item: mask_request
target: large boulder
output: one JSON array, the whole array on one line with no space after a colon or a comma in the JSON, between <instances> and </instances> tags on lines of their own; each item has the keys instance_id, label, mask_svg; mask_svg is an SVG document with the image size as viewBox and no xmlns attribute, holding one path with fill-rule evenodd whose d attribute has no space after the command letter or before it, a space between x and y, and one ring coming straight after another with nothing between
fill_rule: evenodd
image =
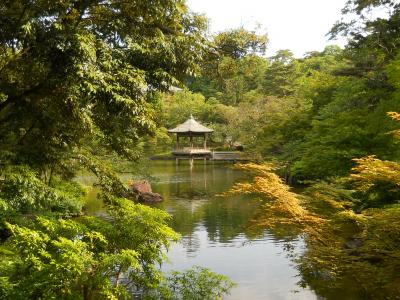
<instances>
[{"instance_id":1,"label":"large boulder","mask_svg":"<svg viewBox=\"0 0 400 300\"><path fill-rule=\"evenodd\" d=\"M162 196L161 195L157 193L153 193L152 190L151 186L149 182L145 180L141 180L143 181L134 182L130 185L131 189L138 195L138 201L144 203L153 203L160 202L164 200Z\"/></svg>"},{"instance_id":2,"label":"large boulder","mask_svg":"<svg viewBox=\"0 0 400 300\"><path fill-rule=\"evenodd\" d=\"M152 193L152 189L150 184L148 181L144 180L141 181L133 182L131 185L132 190L138 193Z\"/></svg>"}]
</instances>

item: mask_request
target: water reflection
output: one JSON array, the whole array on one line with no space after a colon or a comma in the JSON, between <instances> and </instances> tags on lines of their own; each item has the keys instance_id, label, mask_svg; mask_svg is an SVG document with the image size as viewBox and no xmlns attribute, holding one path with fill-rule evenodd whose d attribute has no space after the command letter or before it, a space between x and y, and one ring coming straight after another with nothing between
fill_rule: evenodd
<instances>
[{"instance_id":1,"label":"water reflection","mask_svg":"<svg viewBox=\"0 0 400 300\"><path fill-rule=\"evenodd\" d=\"M232 165L215 164L207 165L197 162L193 168L184 163L177 166L172 162L155 162L151 167L152 175L159 179L153 183L153 189L164 196L166 200L156 206L167 211L173 215L172 227L182 235L182 240L172 248L168 255L172 263L167 269L181 270L196 265L208 267L217 272L227 275L238 283L238 287L234 289L229 299L317 299L311 290L301 289L296 284L299 280L296 269L292 264L285 249L287 239L293 240L293 246L297 252L302 251L303 242L292 237L275 235L266 231L255 230L251 225L251 220L255 218L260 202L255 199L240 197L223 198L216 196L226 191L238 180L246 180L247 176L239 170L232 169Z\"/></svg>"},{"instance_id":2,"label":"water reflection","mask_svg":"<svg viewBox=\"0 0 400 300\"><path fill-rule=\"evenodd\" d=\"M339 247L325 247L331 243L322 244L299 238L300 230L283 224L272 232L252 226L253 222L266 217L266 212L261 207L261 202L245 196L225 198L216 196L230 189L234 182L248 179L242 171L233 169L231 165L215 164L206 165L197 162L192 169L187 162L176 166L174 162L151 162L146 169L148 178L152 178L153 189L165 197L165 202L155 205L173 215L171 226L182 235L181 241L173 246L168 255L172 264L162 266L166 270L172 269L179 270L187 269L194 265L207 267L218 273L225 274L238 283L238 287L234 289L228 299L325 299L329 300L344 299L358 300L365 299L400 299L398 273L395 263L391 265L391 257L386 258L386 265L382 266L382 261L370 261L373 257L364 258L347 252ZM86 208L90 214L102 214L102 205L96 197L97 190L92 188L89 192ZM332 235L335 240L353 235L348 227L336 227L337 234ZM77 180L90 186L96 179L83 173ZM331 262L340 272L333 274L324 269L324 262ZM125 172L121 177L124 182L131 180L134 174ZM300 289L298 282L313 289ZM296 261L287 255L297 255ZM383 283L389 283L390 291Z\"/></svg>"},{"instance_id":3,"label":"water reflection","mask_svg":"<svg viewBox=\"0 0 400 300\"><path fill-rule=\"evenodd\" d=\"M201 226L207 233L207 237L211 243L216 242L230 244L238 235L247 233L246 228L249 228L249 220L251 220L259 204L257 201L248 201L242 197L232 197L229 199L217 196L229 189L236 180L242 180L246 178L243 173L233 169L231 165L221 165L207 166L200 164L191 169L187 166L175 166L175 172L170 176L170 180L163 178L157 183L153 185L155 190L165 196L166 201L159 205L160 208L164 209L173 215L172 227L183 235L183 240L190 238L196 227ZM168 165L162 166L163 172L167 171ZM196 249L190 249L191 252Z\"/></svg>"}]
</instances>

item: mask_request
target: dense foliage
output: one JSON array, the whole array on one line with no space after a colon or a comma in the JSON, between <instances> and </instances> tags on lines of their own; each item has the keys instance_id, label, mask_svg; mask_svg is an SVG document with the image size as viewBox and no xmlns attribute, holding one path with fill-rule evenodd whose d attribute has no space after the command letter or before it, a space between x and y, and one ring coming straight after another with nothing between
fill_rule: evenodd
<instances>
[{"instance_id":1,"label":"dense foliage","mask_svg":"<svg viewBox=\"0 0 400 300\"><path fill-rule=\"evenodd\" d=\"M239 166L254 173L254 181L237 184L226 196L240 192L256 195L265 201L252 224L256 227L268 228L278 235L291 236L302 235L307 247L305 252L296 258L301 277L301 285L311 287L320 296L327 299L399 299L400 236L399 232L400 166L399 128L400 88L400 3L392 0L349 0L343 10L343 18L334 25L330 33L332 38L343 34L349 41L344 50L331 45L321 52L311 52L298 59L288 50L281 50L267 59L262 50L266 37L241 28L214 35L215 50L205 59L200 77L188 77L187 83L191 92L185 91L165 96L162 103L173 103L171 99L183 104L164 112L165 126L175 125L191 113L215 130L214 142L231 148L239 144L244 145L245 151L256 153L273 164ZM242 47L245 51L221 51L223 45L230 45L230 50L256 42L259 48ZM303 184L304 190L300 195L291 191L287 184ZM384 17L375 17L375 10L386 12Z\"/></svg>"},{"instance_id":2,"label":"dense foliage","mask_svg":"<svg viewBox=\"0 0 400 300\"><path fill-rule=\"evenodd\" d=\"M171 127L180 122L191 113L201 121L215 129L214 141L224 146L244 145L249 152L256 153L269 160L279 161L281 166L280 172L292 183L312 179L321 179L348 174L355 163L352 159L374 154L381 158L396 160L400 158L399 148L388 133L396 128L396 124L386 117L386 112L398 110L399 54L400 29L398 25L399 5L396 1L349 1L344 11L344 18L333 27L331 37L344 34L350 42L345 49L330 45L321 52L310 52L302 58L295 58L290 50L281 50L271 57L265 58L266 36L255 31L250 31L240 28L215 35L212 41L214 47L203 62L200 76L190 76L186 80L190 92L184 91L162 97L162 103L167 104L160 118L162 126ZM388 12L386 18L372 18L374 9L382 9L383 5ZM176 109L170 108L170 103L180 103Z\"/></svg>"},{"instance_id":3,"label":"dense foliage","mask_svg":"<svg viewBox=\"0 0 400 300\"><path fill-rule=\"evenodd\" d=\"M227 148L243 148L253 156L276 163L241 167L256 173L253 183L237 185L231 193L243 192L256 194L266 201L253 224L279 231L282 226L293 235L302 234L308 247L298 261L303 283L325 298L358 294L361 298L385 299L398 297L399 246L399 138L400 68L400 4L393 0L349 0L343 11L343 19L332 27L331 36L345 35L349 41L345 49L333 46L297 59L290 50L281 50L268 59L265 55L268 37L258 30L232 29L207 38L205 17L190 13L183 0L150 1L84 0L13 0L0 3L0 299L53 298L79 299L128 298L133 292L149 298L184 299L208 299L221 297L234 285L228 279L200 268L166 276L160 271L165 249L179 236L168 227L169 216L164 212L134 203L135 195L117 178L114 161L118 156L132 160L143 151L162 152L173 143L166 130L192 115L215 130L211 145ZM85 214L84 203L85 188L72 180L80 170L90 171L96 176L106 210L105 215L93 217ZM285 183L307 185L301 195L292 192ZM387 14L384 18L373 18L373 11L385 7Z\"/></svg>"},{"instance_id":4,"label":"dense foliage","mask_svg":"<svg viewBox=\"0 0 400 300\"><path fill-rule=\"evenodd\" d=\"M156 123L155 109L159 91L165 91L196 71L200 60L208 46L205 36L206 23L204 17L190 13L184 2L179 0L157 1L73 0L39 1L0 1L0 266L0 299L120 299L131 298L133 293L145 294L163 290L165 299L179 299L186 296L191 289L197 289L204 298L224 295L233 284L226 278L204 269L195 269L187 271L192 280L183 280L179 272L167 278L159 269L171 241L179 237L168 225L170 216L165 212L135 203L136 195L126 188L113 171L112 159L119 156L129 159L134 159L141 150L143 138L155 133ZM103 216L89 216L85 214L84 203L85 189L73 180L77 172L83 170L90 171L95 175L101 190L99 196L107 209ZM193 300L199 295L191 295Z\"/></svg>"},{"instance_id":5,"label":"dense foliage","mask_svg":"<svg viewBox=\"0 0 400 300\"><path fill-rule=\"evenodd\" d=\"M239 168L252 172L255 176L253 182L236 184L228 194L248 193L262 197L264 202L253 222L253 226L272 229L276 234L285 229L287 237L296 234L302 236L307 246L305 253L294 255L301 277L300 286L312 288L319 295L327 299L336 299L340 297L347 299L398 299L400 292L398 283L400 262L399 242L400 238L400 212L399 208L400 198L400 162L378 160L374 155L355 160L356 166L352 168L352 173L348 176L328 182L318 182L311 185L301 194L293 193L273 171L269 165L260 166L253 164L239 166ZM396 119L398 113L390 113Z\"/></svg>"}]
</instances>

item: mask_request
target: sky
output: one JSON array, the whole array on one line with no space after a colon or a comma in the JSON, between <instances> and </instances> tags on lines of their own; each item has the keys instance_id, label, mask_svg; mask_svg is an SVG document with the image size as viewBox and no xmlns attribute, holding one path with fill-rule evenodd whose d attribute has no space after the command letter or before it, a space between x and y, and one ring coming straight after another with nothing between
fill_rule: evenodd
<instances>
[{"instance_id":1,"label":"sky","mask_svg":"<svg viewBox=\"0 0 400 300\"><path fill-rule=\"evenodd\" d=\"M218 32L242 26L247 29L252 30L256 28L257 24L261 25L259 32L267 32L269 39L269 43L267 55L271 56L278 50L285 49L289 49L294 53L296 57L301 57L306 53L310 51L322 51L326 45L335 44L343 46L346 43L344 39L336 41L329 41L326 35L336 21L340 20L341 16L341 10L344 6L347 0L187 0L188 7L194 12L205 14L210 20L210 28L211 32Z\"/></svg>"}]
</instances>

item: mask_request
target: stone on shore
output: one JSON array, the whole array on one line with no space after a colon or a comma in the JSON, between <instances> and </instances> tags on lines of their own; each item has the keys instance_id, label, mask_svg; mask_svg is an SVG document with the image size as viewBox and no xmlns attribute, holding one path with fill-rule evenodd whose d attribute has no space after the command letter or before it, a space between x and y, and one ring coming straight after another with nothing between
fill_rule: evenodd
<instances>
[{"instance_id":1,"label":"stone on shore","mask_svg":"<svg viewBox=\"0 0 400 300\"><path fill-rule=\"evenodd\" d=\"M161 195L157 193L153 193L152 190L151 186L149 182L145 180L135 182L131 184L131 189L138 194L138 201L144 203L153 203L160 202L164 200L162 196Z\"/></svg>"}]
</instances>

